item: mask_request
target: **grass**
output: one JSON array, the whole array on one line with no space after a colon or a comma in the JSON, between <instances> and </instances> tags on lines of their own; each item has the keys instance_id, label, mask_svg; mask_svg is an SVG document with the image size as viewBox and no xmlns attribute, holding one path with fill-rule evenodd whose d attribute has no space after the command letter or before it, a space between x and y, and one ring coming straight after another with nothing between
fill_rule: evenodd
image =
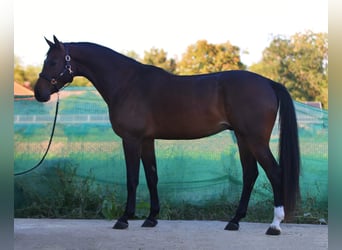
<instances>
[{"instance_id":1,"label":"grass","mask_svg":"<svg viewBox=\"0 0 342 250\"><path fill-rule=\"evenodd\" d=\"M91 172L87 178L79 178L76 173L77 169L66 162L54 168L50 168L48 173L38 173L32 178L19 177L15 179L15 217L54 218L104 218L101 214L102 207L101 206L105 193L100 186L94 184L94 177ZM30 183L39 177L40 181L32 183Z\"/></svg>"},{"instance_id":2,"label":"grass","mask_svg":"<svg viewBox=\"0 0 342 250\"><path fill-rule=\"evenodd\" d=\"M29 178L24 176L15 178L15 217L20 218L60 218L115 219L122 215L124 208L124 202L120 199L115 187L97 184L94 174L91 170L86 177L79 177L77 173L78 167L66 161L62 163L60 162L55 167L41 170ZM161 211L159 215L159 219L175 220L222 220L227 221L234 215L239 200L227 201L228 194L223 194L217 199L208 200L202 204L196 204L184 201L180 202L176 202L165 199L161 199ZM327 207L327 203L319 204L314 196L308 196L302 206L296 212L294 217L286 222L301 223L327 223L328 214ZM255 201L250 204L247 215L244 221L255 222L270 222L273 217L273 204L272 199L268 198L265 200ZM147 198L141 199L137 199L136 219L144 219L149 211L149 202Z\"/></svg>"}]
</instances>

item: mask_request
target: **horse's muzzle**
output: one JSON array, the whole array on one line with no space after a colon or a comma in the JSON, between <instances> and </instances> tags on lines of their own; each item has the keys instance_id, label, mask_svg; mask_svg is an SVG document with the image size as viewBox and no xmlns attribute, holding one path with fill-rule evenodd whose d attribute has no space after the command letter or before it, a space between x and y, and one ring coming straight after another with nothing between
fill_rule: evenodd
<instances>
[{"instance_id":1,"label":"horse's muzzle","mask_svg":"<svg viewBox=\"0 0 342 250\"><path fill-rule=\"evenodd\" d=\"M36 87L34 90L34 95L36 100L40 102L46 102L50 100L50 95L49 91L39 91Z\"/></svg>"}]
</instances>

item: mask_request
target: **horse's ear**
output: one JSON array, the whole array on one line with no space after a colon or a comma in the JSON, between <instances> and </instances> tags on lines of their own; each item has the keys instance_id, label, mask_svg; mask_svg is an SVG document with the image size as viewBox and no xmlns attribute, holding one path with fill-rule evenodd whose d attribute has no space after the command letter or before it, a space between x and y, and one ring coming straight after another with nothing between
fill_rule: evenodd
<instances>
[{"instance_id":1,"label":"horse's ear","mask_svg":"<svg viewBox=\"0 0 342 250\"><path fill-rule=\"evenodd\" d=\"M52 47L54 46L54 43L50 41L45 37L44 37L49 46Z\"/></svg>"},{"instance_id":2,"label":"horse's ear","mask_svg":"<svg viewBox=\"0 0 342 250\"><path fill-rule=\"evenodd\" d=\"M59 41L55 35L53 35L54 42L56 47L58 48L62 48L60 49L64 50L64 46L63 43Z\"/></svg>"},{"instance_id":3,"label":"horse's ear","mask_svg":"<svg viewBox=\"0 0 342 250\"><path fill-rule=\"evenodd\" d=\"M54 34L53 36L54 42L56 46L59 46L60 42Z\"/></svg>"}]
</instances>

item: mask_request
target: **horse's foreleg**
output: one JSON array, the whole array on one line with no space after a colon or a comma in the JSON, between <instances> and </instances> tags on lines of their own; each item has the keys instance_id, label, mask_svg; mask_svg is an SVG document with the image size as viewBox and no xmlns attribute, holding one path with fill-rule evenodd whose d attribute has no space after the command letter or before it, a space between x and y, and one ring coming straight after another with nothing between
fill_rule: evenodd
<instances>
[{"instance_id":1,"label":"horse's foreleg","mask_svg":"<svg viewBox=\"0 0 342 250\"><path fill-rule=\"evenodd\" d=\"M136 190L139 183L139 169L141 153L141 143L139 140L129 139L131 140L125 139L123 141L123 146L126 164L127 180L127 201L125 211L122 217L117 220L116 224L112 227L115 229L126 229L128 226L128 219L134 217L135 212L136 200Z\"/></svg>"},{"instance_id":2,"label":"horse's foreleg","mask_svg":"<svg viewBox=\"0 0 342 250\"><path fill-rule=\"evenodd\" d=\"M156 217L159 213L160 208L157 187L158 179L155 153L154 144L154 140L152 139L150 140L144 140L142 146L142 160L145 172L145 174L150 194L150 213L145 221L142 226L145 227L153 227L157 225Z\"/></svg>"},{"instance_id":3,"label":"horse's foreleg","mask_svg":"<svg viewBox=\"0 0 342 250\"><path fill-rule=\"evenodd\" d=\"M243 173L243 188L238 208L237 208L235 216L229 222L225 228L225 230L239 230L239 221L246 216L247 209L253 187L258 175L258 172L256 160L253 155L248 148L246 144L243 139L238 137L238 143L240 156L240 160L242 165Z\"/></svg>"}]
</instances>

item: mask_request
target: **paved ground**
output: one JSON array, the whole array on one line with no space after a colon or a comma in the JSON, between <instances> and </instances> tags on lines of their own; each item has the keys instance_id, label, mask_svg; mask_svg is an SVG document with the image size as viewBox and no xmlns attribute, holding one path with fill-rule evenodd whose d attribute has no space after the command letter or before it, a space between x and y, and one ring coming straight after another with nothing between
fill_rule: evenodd
<instances>
[{"instance_id":1,"label":"paved ground","mask_svg":"<svg viewBox=\"0 0 342 250\"><path fill-rule=\"evenodd\" d=\"M328 249L328 226L324 225L282 224L282 234L279 236L268 236L264 234L268 227L268 224L256 223L240 223L240 231L234 232L223 230L227 222L213 221L169 221L161 220L155 228L149 229L140 227L143 221L131 221L128 230L113 230L112 227L115 221L101 220L74 220L52 219L14 219L14 249L23 250L31 250L35 249L44 250L93 250L97 249L106 250L144 249L149 250L160 250L164 249L177 250L203 250L238 249L246 250L251 249L289 249L293 250L300 249Z\"/></svg>"}]
</instances>

